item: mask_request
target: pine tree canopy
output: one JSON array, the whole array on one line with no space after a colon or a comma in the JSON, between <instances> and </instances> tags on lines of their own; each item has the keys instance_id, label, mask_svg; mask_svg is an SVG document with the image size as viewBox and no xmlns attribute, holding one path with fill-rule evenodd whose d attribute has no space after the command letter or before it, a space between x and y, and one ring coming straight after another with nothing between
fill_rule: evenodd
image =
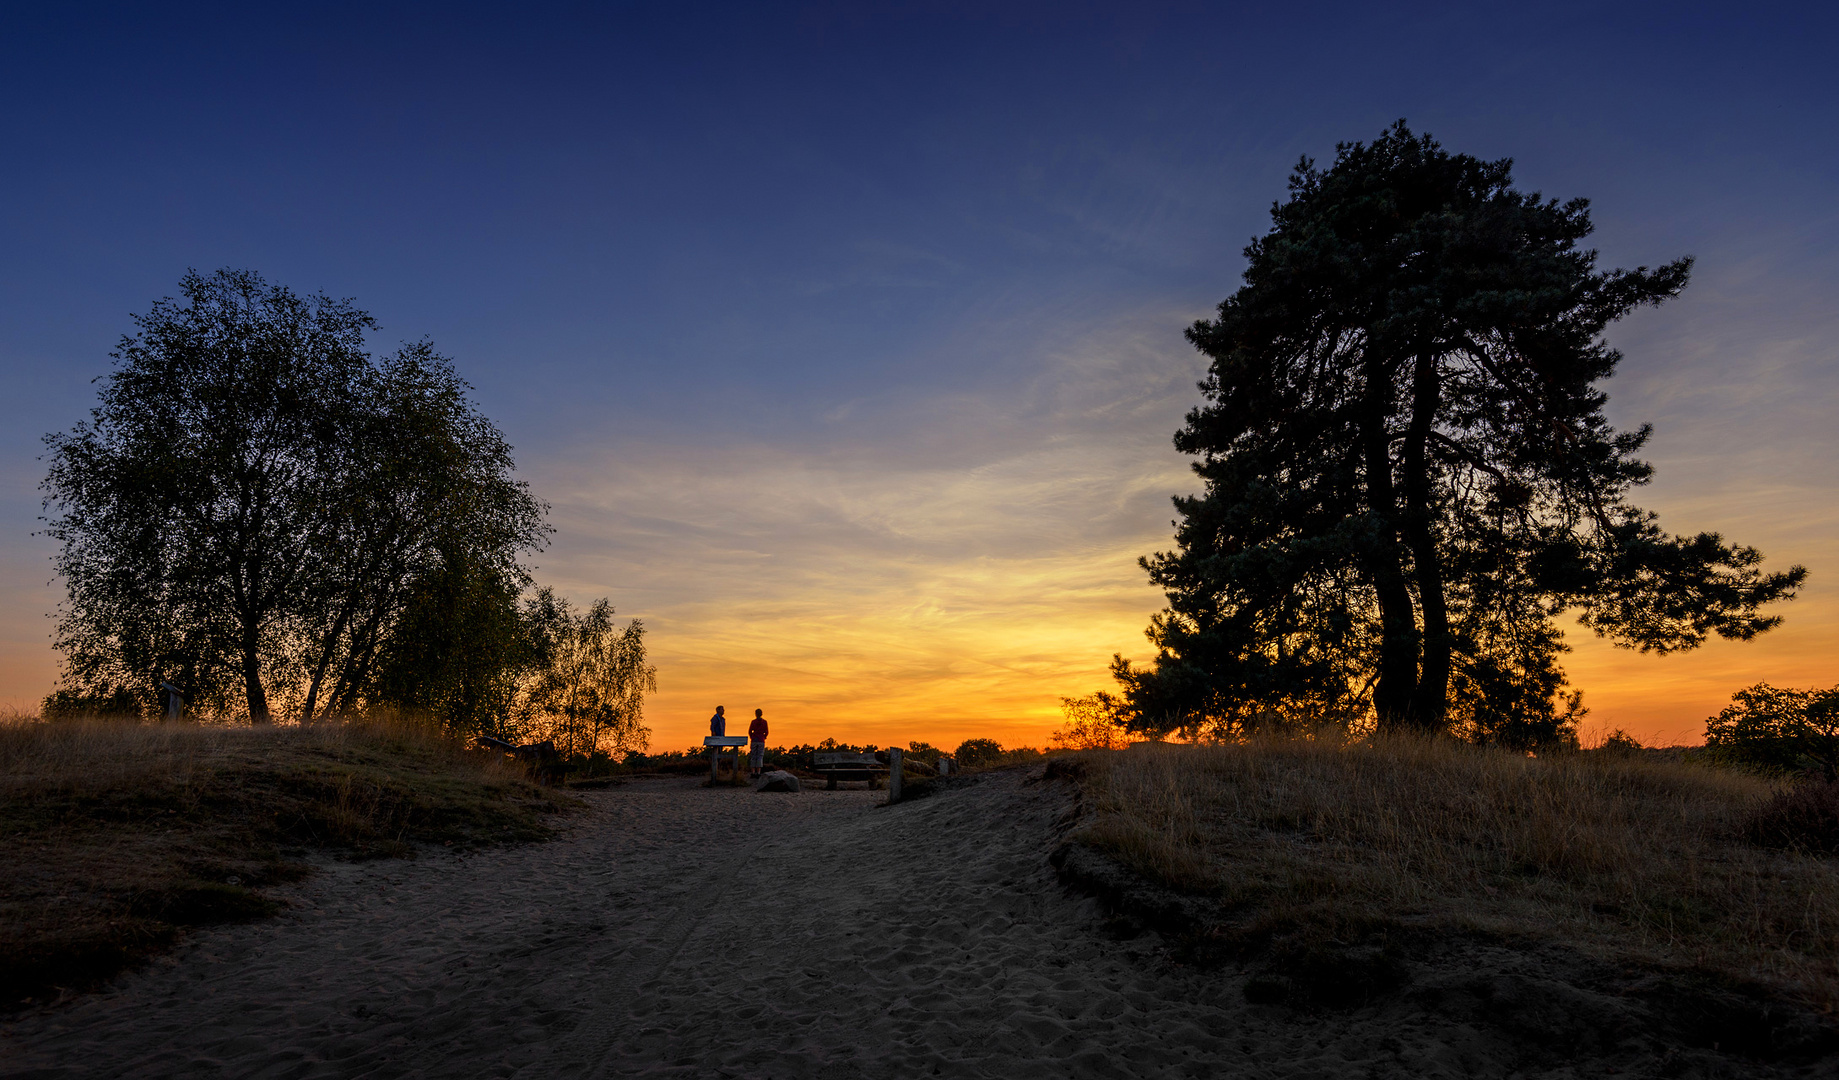
<instances>
[{"instance_id":1,"label":"pine tree canopy","mask_svg":"<svg viewBox=\"0 0 1839 1080\"><path fill-rule=\"evenodd\" d=\"M1566 648L1556 618L1568 611L1619 645L1655 653L1694 648L1713 634L1744 641L1780 623L1764 606L1793 596L1806 570L1763 573L1760 553L1711 533L1673 536L1627 498L1653 471L1637 456L1650 430L1615 431L1605 419L1603 383L1621 358L1601 336L1624 313L1677 296L1688 281L1690 258L1649 269L1598 271L1587 201L1559 202L1513 188L1510 160L1487 162L1445 150L1399 122L1370 144L1340 145L1331 168L1301 162L1266 234L1249 245L1243 286L1186 335L1211 362L1203 398L1174 439L1204 483L1204 495L1177 499L1176 549L1140 561L1170 602L1147 631L1158 652L1149 668L1114 662L1140 728L1225 733L1266 721L1376 723L1383 728L1457 729L1472 738L1534 748L1567 738L1580 706L1556 661Z\"/></svg>"}]
</instances>

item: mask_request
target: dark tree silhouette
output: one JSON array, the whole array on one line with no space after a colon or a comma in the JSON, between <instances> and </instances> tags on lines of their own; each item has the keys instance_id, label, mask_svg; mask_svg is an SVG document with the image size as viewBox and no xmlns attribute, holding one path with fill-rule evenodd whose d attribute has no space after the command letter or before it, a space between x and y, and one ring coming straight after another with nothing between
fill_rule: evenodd
<instances>
[{"instance_id":1,"label":"dark tree silhouette","mask_svg":"<svg viewBox=\"0 0 1839 1080\"><path fill-rule=\"evenodd\" d=\"M269 720L277 690L306 718L325 708L349 709L372 690L380 658L400 627L426 624L402 618L459 567L490 582L527 582L517 559L544 538L543 508L511 474L509 447L495 427L475 411L450 363L421 342L376 361L365 350L364 333L376 324L348 301L298 296L250 272L225 270L183 278L184 304L166 298L135 320L140 332L123 339L89 422L46 438L50 468L43 485L50 535L61 543L55 564L69 591L58 622L57 646L65 653L62 694L86 700L125 695L151 703L161 680L170 680L204 711L245 711L256 723Z\"/></svg>"},{"instance_id":2,"label":"dark tree silhouette","mask_svg":"<svg viewBox=\"0 0 1839 1080\"><path fill-rule=\"evenodd\" d=\"M1304 161L1291 176L1289 198L1273 207L1274 229L1248 246L1244 285L1187 336L1211 361L1204 397L1174 439L1206 485L1201 498L1178 498L1177 549L1141 561L1170 602L1148 631L1159 652L1150 669L1113 664L1143 728L1226 729L1263 717L1375 718L1383 728L1460 726L1475 737L1532 746L1559 737L1578 705L1555 660L1565 647L1553 616L1577 608L1587 626L1625 646L1662 652L1698 646L1710 633L1746 640L1780 622L1759 609L1794 594L1806 571L1761 574L1759 553L1710 534L1671 536L1625 498L1652 470L1635 456L1650 432L1612 430L1599 386L1621 359L1600 337L1608 324L1639 305L1661 303L1685 287L1689 258L1656 269L1598 271L1595 252L1577 246L1592 230L1585 200L1562 203L1513 189L1510 163L1452 154L1399 122L1371 144L1342 145L1328 170Z\"/></svg>"},{"instance_id":3,"label":"dark tree silhouette","mask_svg":"<svg viewBox=\"0 0 1839 1080\"><path fill-rule=\"evenodd\" d=\"M1762 682L1733 693L1732 703L1706 722L1706 745L1715 758L1779 775L1816 767L1828 783L1839 782L1839 686L1825 689L1778 688Z\"/></svg>"},{"instance_id":4,"label":"dark tree silhouette","mask_svg":"<svg viewBox=\"0 0 1839 1080\"><path fill-rule=\"evenodd\" d=\"M395 628L382 642L375 660L370 696L379 703L433 716L450 729L514 736L523 734L507 722L515 710L522 680L543 664L540 644L518 602L528 579L517 571L471 562L463 552L448 553L439 566L412 581Z\"/></svg>"},{"instance_id":5,"label":"dark tree silhouette","mask_svg":"<svg viewBox=\"0 0 1839 1080\"><path fill-rule=\"evenodd\" d=\"M580 610L544 587L524 604L523 620L538 661L523 684L517 719L526 733L552 739L563 753L585 755L601 751L617 756L647 748L651 732L643 724L644 696L657 690L656 669L648 663L642 622L633 619L622 631L615 623L613 605L603 597Z\"/></svg>"}]
</instances>

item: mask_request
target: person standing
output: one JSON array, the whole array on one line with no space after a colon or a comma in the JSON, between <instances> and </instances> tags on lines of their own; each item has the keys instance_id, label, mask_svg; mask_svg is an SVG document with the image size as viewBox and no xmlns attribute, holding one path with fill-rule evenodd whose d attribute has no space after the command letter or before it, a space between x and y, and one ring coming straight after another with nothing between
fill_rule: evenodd
<instances>
[{"instance_id":1,"label":"person standing","mask_svg":"<svg viewBox=\"0 0 1839 1080\"><path fill-rule=\"evenodd\" d=\"M710 735L717 738L725 736L725 722L724 707L719 704L710 720ZM722 747L712 745L708 748L711 761L710 782L714 783L716 778L722 753ZM735 774L738 783L738 754L735 766Z\"/></svg>"},{"instance_id":2,"label":"person standing","mask_svg":"<svg viewBox=\"0 0 1839 1080\"><path fill-rule=\"evenodd\" d=\"M754 778L758 778L763 772L763 765L765 742L768 732L768 726L761 709L756 709L748 733L750 741L751 773Z\"/></svg>"}]
</instances>

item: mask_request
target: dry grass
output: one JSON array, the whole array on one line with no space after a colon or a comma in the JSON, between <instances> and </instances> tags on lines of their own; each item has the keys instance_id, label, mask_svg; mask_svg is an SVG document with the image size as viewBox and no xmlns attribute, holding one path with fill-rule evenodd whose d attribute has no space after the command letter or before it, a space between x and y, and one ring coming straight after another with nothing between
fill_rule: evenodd
<instances>
[{"instance_id":1,"label":"dry grass","mask_svg":"<svg viewBox=\"0 0 1839 1080\"><path fill-rule=\"evenodd\" d=\"M527 783L497 755L472 752L405 718L384 716L348 723L256 729L98 721L43 723L22 716L0 721L0 967L0 1004L85 985L171 943L186 926L261 917L278 909L261 889L308 873L302 858L315 848L355 857L412 855L415 844L466 845L546 836L544 817L567 803Z\"/></svg>"},{"instance_id":2,"label":"dry grass","mask_svg":"<svg viewBox=\"0 0 1839 1080\"><path fill-rule=\"evenodd\" d=\"M1752 776L1655 756L1584 752L1538 759L1436 739L1358 742L1271 741L1243 745L1160 747L1081 755L1089 813L1079 838L1139 873L1186 892L1217 898L1222 918L1234 925L1332 935L1360 926L1417 927L1562 942L1601 958L1689 967L1798 989L1830 1007L1839 997L1839 860L1758 846L1744 840L1745 826L1777 788Z\"/></svg>"}]
</instances>

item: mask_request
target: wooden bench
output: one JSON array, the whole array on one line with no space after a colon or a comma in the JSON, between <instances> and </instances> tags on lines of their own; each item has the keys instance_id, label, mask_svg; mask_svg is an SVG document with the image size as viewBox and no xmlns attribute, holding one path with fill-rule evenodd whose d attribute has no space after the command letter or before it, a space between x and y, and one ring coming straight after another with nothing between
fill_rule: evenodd
<instances>
[{"instance_id":1,"label":"wooden bench","mask_svg":"<svg viewBox=\"0 0 1839 1080\"><path fill-rule=\"evenodd\" d=\"M889 766L874 755L846 752L820 752L813 755L813 771L826 778L828 791L836 789L839 781L867 780L871 790L875 788L880 777L888 774Z\"/></svg>"}]
</instances>

